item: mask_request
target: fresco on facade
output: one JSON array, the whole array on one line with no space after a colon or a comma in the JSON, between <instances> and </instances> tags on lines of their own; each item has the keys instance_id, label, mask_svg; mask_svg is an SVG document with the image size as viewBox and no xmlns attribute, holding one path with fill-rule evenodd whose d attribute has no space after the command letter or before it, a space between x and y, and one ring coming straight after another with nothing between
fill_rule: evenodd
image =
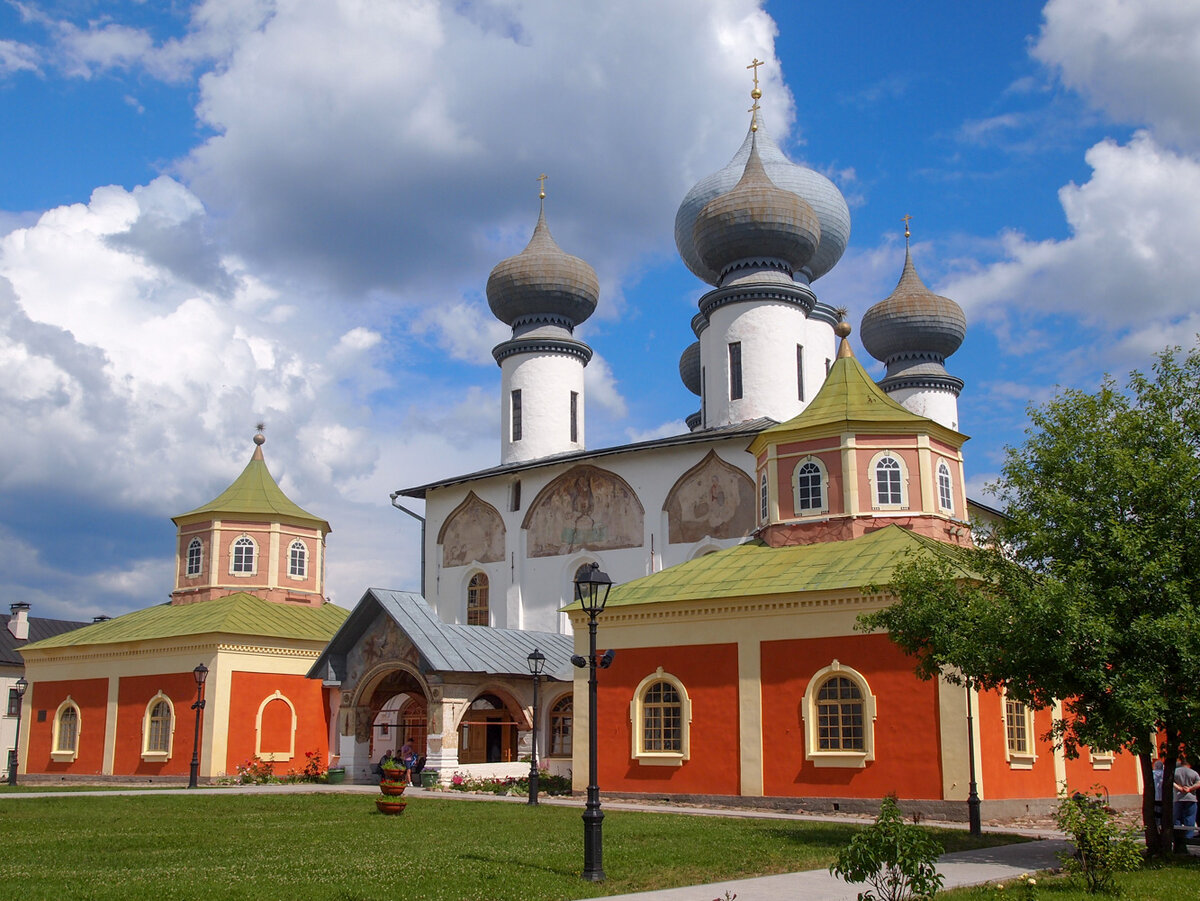
<instances>
[{"instance_id":1,"label":"fresco on facade","mask_svg":"<svg viewBox=\"0 0 1200 901\"><path fill-rule=\"evenodd\" d=\"M575 466L547 485L534 500L523 524L528 531L528 556L535 557L565 555L580 551L640 547L643 542L644 509L630 486L616 474L591 466Z\"/></svg>"},{"instance_id":2,"label":"fresco on facade","mask_svg":"<svg viewBox=\"0 0 1200 901\"><path fill-rule=\"evenodd\" d=\"M405 663L414 669L419 668L419 655L411 641L388 615L381 614L348 653L345 686L357 686L365 676L384 663ZM377 712L370 704L374 696L388 697L401 691L421 690L408 672L398 671L387 676L371 695L362 697L355 713L352 728L357 740L363 742L369 741L374 717ZM351 696L348 691L345 700L349 703ZM350 729L345 729L343 734L349 734Z\"/></svg>"},{"instance_id":3,"label":"fresco on facade","mask_svg":"<svg viewBox=\"0 0 1200 901\"><path fill-rule=\"evenodd\" d=\"M713 450L700 463L690 469L675 483L663 507L668 517L668 541L673 544L695 542L707 537L715 539L741 538L751 533L755 525L755 490L753 481L742 471L721 459Z\"/></svg>"},{"instance_id":4,"label":"fresco on facade","mask_svg":"<svg viewBox=\"0 0 1200 901\"><path fill-rule=\"evenodd\" d=\"M481 500L473 491L447 518L438 536L438 543L442 546L443 566L449 567L467 565L473 562L484 563L498 562L504 559L505 541L505 529L501 516L495 508Z\"/></svg>"}]
</instances>

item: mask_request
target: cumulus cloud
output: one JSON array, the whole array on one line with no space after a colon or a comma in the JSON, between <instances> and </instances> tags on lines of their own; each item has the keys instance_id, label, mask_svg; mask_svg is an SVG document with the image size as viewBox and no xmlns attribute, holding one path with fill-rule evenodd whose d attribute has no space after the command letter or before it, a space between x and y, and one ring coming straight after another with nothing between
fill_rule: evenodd
<instances>
[{"instance_id":1,"label":"cumulus cloud","mask_svg":"<svg viewBox=\"0 0 1200 901\"><path fill-rule=\"evenodd\" d=\"M36 49L28 45L10 40L0 40L0 77L19 71L26 71L39 72L39 55Z\"/></svg>"}]
</instances>

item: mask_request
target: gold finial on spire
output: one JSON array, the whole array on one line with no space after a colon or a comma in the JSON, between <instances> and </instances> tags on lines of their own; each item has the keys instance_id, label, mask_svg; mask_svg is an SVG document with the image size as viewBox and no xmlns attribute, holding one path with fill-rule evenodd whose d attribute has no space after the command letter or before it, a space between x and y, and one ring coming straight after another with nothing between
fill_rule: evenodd
<instances>
[{"instance_id":1,"label":"gold finial on spire","mask_svg":"<svg viewBox=\"0 0 1200 901\"><path fill-rule=\"evenodd\" d=\"M261 448L265 441L265 435L263 434L265 430L265 422L260 421L256 423L256 433L253 438L253 441L256 446L255 455L261 458Z\"/></svg>"},{"instance_id":2,"label":"gold finial on spire","mask_svg":"<svg viewBox=\"0 0 1200 901\"><path fill-rule=\"evenodd\" d=\"M908 248L910 236L911 232L910 233L909 223L913 216L907 214L900 218L905 222L905 227L906 249Z\"/></svg>"},{"instance_id":3,"label":"gold finial on spire","mask_svg":"<svg viewBox=\"0 0 1200 901\"><path fill-rule=\"evenodd\" d=\"M752 107L747 111L752 112L751 131L756 133L758 125L757 120L757 115L760 108L758 101L761 97L762 93L759 87L758 71L758 67L765 64L764 62L759 60L755 57L750 65L745 68L753 70L754 86L751 92L753 103Z\"/></svg>"},{"instance_id":4,"label":"gold finial on spire","mask_svg":"<svg viewBox=\"0 0 1200 901\"><path fill-rule=\"evenodd\" d=\"M548 177L546 174L542 174L537 177L539 184L539 199L544 201L545 195L545 182Z\"/></svg>"},{"instance_id":5,"label":"gold finial on spire","mask_svg":"<svg viewBox=\"0 0 1200 901\"><path fill-rule=\"evenodd\" d=\"M848 310L845 306L836 308L835 312L840 319L834 328L835 335L840 339L837 354L837 358L853 357L853 352L848 339L853 329L847 320Z\"/></svg>"}]
</instances>

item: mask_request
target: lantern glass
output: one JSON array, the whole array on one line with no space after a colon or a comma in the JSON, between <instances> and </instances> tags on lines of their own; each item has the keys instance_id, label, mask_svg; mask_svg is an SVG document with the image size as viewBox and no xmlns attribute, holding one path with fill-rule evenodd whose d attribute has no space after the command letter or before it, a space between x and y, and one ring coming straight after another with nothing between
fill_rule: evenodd
<instances>
[{"instance_id":1,"label":"lantern glass","mask_svg":"<svg viewBox=\"0 0 1200 901\"><path fill-rule=\"evenodd\" d=\"M536 647L527 657L528 668L531 675L540 675L543 671L546 657Z\"/></svg>"},{"instance_id":2,"label":"lantern glass","mask_svg":"<svg viewBox=\"0 0 1200 901\"><path fill-rule=\"evenodd\" d=\"M199 664L193 671L196 684L198 687L204 685L208 674L208 668L203 664Z\"/></svg>"},{"instance_id":3,"label":"lantern glass","mask_svg":"<svg viewBox=\"0 0 1200 901\"><path fill-rule=\"evenodd\" d=\"M576 599L589 617L594 618L600 614L604 609L612 582L606 573L599 571L599 563L592 563L590 569L575 580Z\"/></svg>"}]
</instances>

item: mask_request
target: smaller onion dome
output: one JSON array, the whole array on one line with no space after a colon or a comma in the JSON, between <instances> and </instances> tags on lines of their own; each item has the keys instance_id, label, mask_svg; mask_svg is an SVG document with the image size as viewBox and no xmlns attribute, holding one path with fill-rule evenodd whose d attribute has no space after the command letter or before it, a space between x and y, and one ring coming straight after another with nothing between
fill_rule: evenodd
<instances>
[{"instance_id":1,"label":"smaller onion dome","mask_svg":"<svg viewBox=\"0 0 1200 901\"><path fill-rule=\"evenodd\" d=\"M493 268L487 283L486 292L490 308L496 317L510 326L537 321L561 325L570 329L586 320L595 310L599 295L599 283L594 269L583 260L562 251L554 241L546 224L543 207L530 242L522 252L502 261Z\"/></svg>"},{"instance_id":2,"label":"smaller onion dome","mask_svg":"<svg viewBox=\"0 0 1200 901\"><path fill-rule=\"evenodd\" d=\"M821 235L819 219L806 200L776 186L767 175L757 150L757 143L753 143L741 180L730 190L709 201L696 218L693 239L696 250L705 267L723 277L738 263L742 263L787 270L789 275L805 266L816 251Z\"/></svg>"},{"instance_id":3,"label":"smaller onion dome","mask_svg":"<svg viewBox=\"0 0 1200 901\"><path fill-rule=\"evenodd\" d=\"M701 396L701 374L700 341L695 341L682 352L679 364L679 373L684 385L689 391L697 396Z\"/></svg>"},{"instance_id":4,"label":"smaller onion dome","mask_svg":"<svg viewBox=\"0 0 1200 901\"><path fill-rule=\"evenodd\" d=\"M908 248L902 274L896 287L887 298L871 307L864 316L860 328L860 336L864 347L875 358L888 364L890 374L893 362L902 357L912 360L925 359L939 364L958 349L965 338L966 319L962 309L954 300L932 293L925 285L915 270Z\"/></svg>"}]
</instances>

